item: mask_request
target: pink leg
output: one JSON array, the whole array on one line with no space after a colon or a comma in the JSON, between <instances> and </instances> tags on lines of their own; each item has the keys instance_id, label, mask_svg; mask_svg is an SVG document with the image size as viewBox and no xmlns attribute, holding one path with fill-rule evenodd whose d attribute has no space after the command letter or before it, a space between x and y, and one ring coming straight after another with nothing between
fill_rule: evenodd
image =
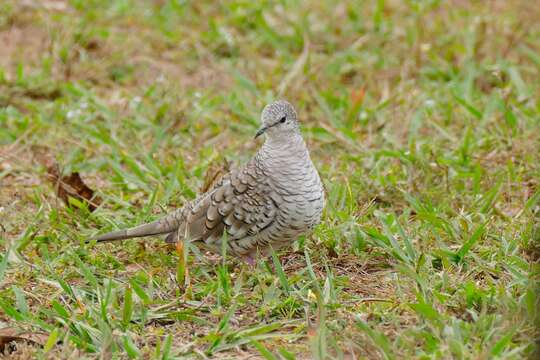
<instances>
[{"instance_id":1,"label":"pink leg","mask_svg":"<svg viewBox=\"0 0 540 360\"><path fill-rule=\"evenodd\" d=\"M252 255L254 254L249 254L243 258L247 264L251 267L255 267L256 261L254 260L256 260L255 256Z\"/></svg>"},{"instance_id":2,"label":"pink leg","mask_svg":"<svg viewBox=\"0 0 540 360\"><path fill-rule=\"evenodd\" d=\"M251 267L256 267L256 261L258 252L257 250L253 250L247 254L244 257L243 255L243 260Z\"/></svg>"}]
</instances>

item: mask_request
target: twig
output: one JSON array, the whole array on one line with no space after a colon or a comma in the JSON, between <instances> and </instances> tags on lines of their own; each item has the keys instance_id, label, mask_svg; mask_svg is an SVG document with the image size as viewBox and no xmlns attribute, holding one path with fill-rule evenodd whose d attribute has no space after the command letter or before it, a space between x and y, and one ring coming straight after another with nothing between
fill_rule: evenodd
<instances>
[{"instance_id":1,"label":"twig","mask_svg":"<svg viewBox=\"0 0 540 360\"><path fill-rule=\"evenodd\" d=\"M371 297L373 298L365 298L360 300L361 304L363 302L384 302L393 303L394 301L389 299L379 298Z\"/></svg>"}]
</instances>

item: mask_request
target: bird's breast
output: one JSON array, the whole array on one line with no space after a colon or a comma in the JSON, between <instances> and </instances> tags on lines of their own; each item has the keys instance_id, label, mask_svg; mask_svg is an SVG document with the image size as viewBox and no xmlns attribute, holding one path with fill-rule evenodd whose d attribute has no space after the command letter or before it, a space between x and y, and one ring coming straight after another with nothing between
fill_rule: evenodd
<instances>
[{"instance_id":1,"label":"bird's breast","mask_svg":"<svg viewBox=\"0 0 540 360\"><path fill-rule=\"evenodd\" d=\"M280 217L283 223L288 225L292 232L302 233L319 223L325 202L324 192L319 175L314 166L310 161L308 166L304 165L300 165L295 169L290 167L290 172L282 176L274 183L275 191L281 198L279 210Z\"/></svg>"},{"instance_id":2,"label":"bird's breast","mask_svg":"<svg viewBox=\"0 0 540 360\"><path fill-rule=\"evenodd\" d=\"M298 141L293 141L287 146L276 147L265 144L261 150L258 157L259 163L269 181L268 185L274 201L278 208L278 220L275 228L285 232L288 237L293 237L305 232L320 222L322 211L325 203L324 192L319 175L311 160L307 149L303 141L299 136Z\"/></svg>"}]
</instances>

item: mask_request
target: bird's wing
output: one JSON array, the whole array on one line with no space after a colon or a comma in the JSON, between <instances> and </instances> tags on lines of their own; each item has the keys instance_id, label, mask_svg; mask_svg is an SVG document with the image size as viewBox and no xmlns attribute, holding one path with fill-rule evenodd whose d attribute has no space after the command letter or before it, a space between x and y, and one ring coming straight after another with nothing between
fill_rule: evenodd
<instances>
[{"instance_id":1,"label":"bird's wing","mask_svg":"<svg viewBox=\"0 0 540 360\"><path fill-rule=\"evenodd\" d=\"M205 243L207 247L220 251L221 241L225 231L229 248L237 253L246 253L258 245L249 240L274 222L278 211L278 202L268 184L268 179L254 163L250 162L242 170L228 174L216 186L197 201L193 202L189 212L185 214L185 222L180 227L176 236L180 238L186 236L192 241L200 241Z\"/></svg>"}]
</instances>

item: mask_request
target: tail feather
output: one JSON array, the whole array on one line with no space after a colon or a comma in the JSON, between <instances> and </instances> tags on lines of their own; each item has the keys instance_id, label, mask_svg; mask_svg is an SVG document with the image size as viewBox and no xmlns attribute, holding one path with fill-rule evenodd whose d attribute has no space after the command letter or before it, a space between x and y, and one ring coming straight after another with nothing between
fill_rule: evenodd
<instances>
[{"instance_id":1,"label":"tail feather","mask_svg":"<svg viewBox=\"0 0 540 360\"><path fill-rule=\"evenodd\" d=\"M176 211L160 219L146 224L144 224L131 228L114 231L94 237L89 240L95 240L98 242L102 242L119 240L163 234L170 233L176 229L177 229L181 222L181 211Z\"/></svg>"}]
</instances>

